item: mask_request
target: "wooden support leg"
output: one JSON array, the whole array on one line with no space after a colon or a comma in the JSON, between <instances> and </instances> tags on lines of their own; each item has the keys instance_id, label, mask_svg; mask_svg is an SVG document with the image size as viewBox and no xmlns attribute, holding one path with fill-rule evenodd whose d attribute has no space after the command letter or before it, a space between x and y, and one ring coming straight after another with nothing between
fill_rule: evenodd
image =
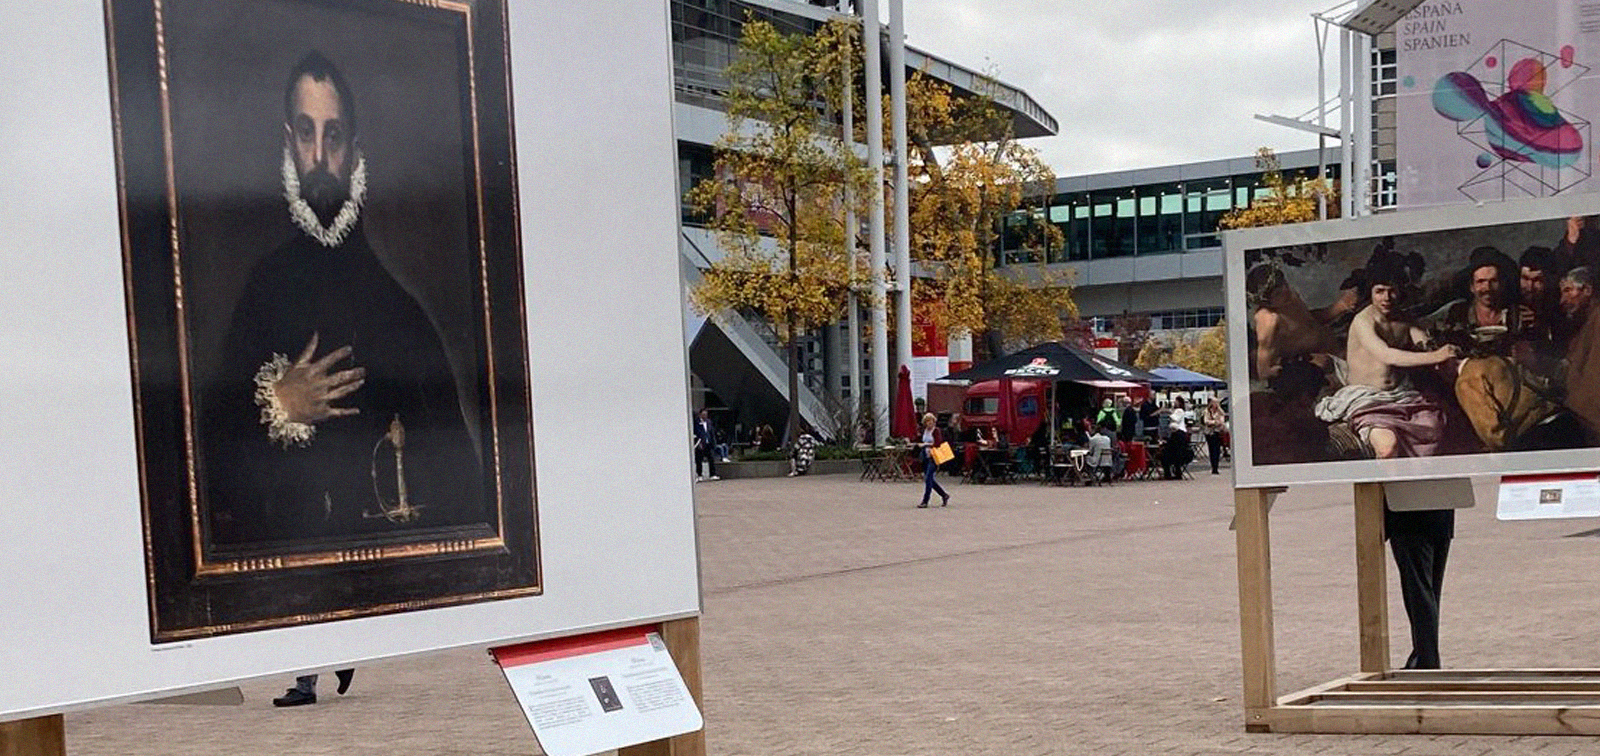
<instances>
[{"instance_id":1,"label":"wooden support leg","mask_svg":"<svg viewBox=\"0 0 1600 756\"><path fill-rule=\"evenodd\" d=\"M1386 672L1390 667L1390 660L1386 565L1384 545L1384 497L1382 483L1359 483L1354 486L1355 510L1355 541L1360 643L1360 672Z\"/></svg>"},{"instance_id":2,"label":"wooden support leg","mask_svg":"<svg viewBox=\"0 0 1600 756\"><path fill-rule=\"evenodd\" d=\"M661 634L689 691L704 715L700 644L700 624L698 617L661 623ZM706 756L705 734L703 729L692 733L620 749L616 756ZM0 756L11 756L1 752Z\"/></svg>"},{"instance_id":3,"label":"wooden support leg","mask_svg":"<svg viewBox=\"0 0 1600 756\"><path fill-rule=\"evenodd\" d=\"M1267 732L1271 729L1270 710L1275 702L1275 661L1269 519L1271 494L1265 489L1241 489L1235 491L1236 509L1235 518L1238 566L1245 720L1245 730L1253 732Z\"/></svg>"},{"instance_id":4,"label":"wooden support leg","mask_svg":"<svg viewBox=\"0 0 1600 756\"><path fill-rule=\"evenodd\" d=\"M65 756L64 718L59 715L0 723L0 756Z\"/></svg>"}]
</instances>

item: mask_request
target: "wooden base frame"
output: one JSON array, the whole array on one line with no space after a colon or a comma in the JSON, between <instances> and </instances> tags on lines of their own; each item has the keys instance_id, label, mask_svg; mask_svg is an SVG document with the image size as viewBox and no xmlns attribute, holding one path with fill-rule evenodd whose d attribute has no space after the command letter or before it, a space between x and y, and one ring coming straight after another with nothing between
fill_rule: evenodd
<instances>
[{"instance_id":1,"label":"wooden base frame","mask_svg":"<svg viewBox=\"0 0 1600 756\"><path fill-rule=\"evenodd\" d=\"M1359 673L1280 698L1276 695L1269 515L1274 497L1286 488L1240 489L1235 492L1245 726L1248 732L1311 733L1558 735L1600 735L1600 670L1580 669L1390 670L1383 490L1380 483L1355 484L1356 571L1360 644Z\"/></svg>"}]
</instances>

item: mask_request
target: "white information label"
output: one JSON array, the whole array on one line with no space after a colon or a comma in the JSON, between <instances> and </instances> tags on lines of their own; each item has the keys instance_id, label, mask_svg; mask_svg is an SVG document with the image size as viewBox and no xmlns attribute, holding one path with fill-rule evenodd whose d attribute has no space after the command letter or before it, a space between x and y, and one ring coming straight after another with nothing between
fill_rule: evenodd
<instances>
[{"instance_id":1,"label":"white information label","mask_svg":"<svg viewBox=\"0 0 1600 756\"><path fill-rule=\"evenodd\" d=\"M1508 476L1502 479L1499 491L1497 518L1501 520L1517 520L1600 517L1600 477L1593 473L1531 476Z\"/></svg>"},{"instance_id":2,"label":"white information label","mask_svg":"<svg viewBox=\"0 0 1600 756\"><path fill-rule=\"evenodd\" d=\"M584 756L697 731L704 721L660 635L637 628L493 649L493 653L547 756Z\"/></svg>"}]
</instances>

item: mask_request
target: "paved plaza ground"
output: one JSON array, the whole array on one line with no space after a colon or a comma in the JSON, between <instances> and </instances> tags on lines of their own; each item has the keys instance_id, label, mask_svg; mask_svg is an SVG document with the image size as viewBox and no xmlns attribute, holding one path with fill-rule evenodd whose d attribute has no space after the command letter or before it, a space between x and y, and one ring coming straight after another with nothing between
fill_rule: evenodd
<instances>
[{"instance_id":1,"label":"paved plaza ground","mask_svg":"<svg viewBox=\"0 0 1600 756\"><path fill-rule=\"evenodd\" d=\"M1231 491L1226 478L1199 472L1195 481L1134 483L1099 489L953 485L949 509L914 510L920 485L859 482L851 476L726 481L697 485L705 594L703 633L709 751L716 756L1058 754L1586 754L1600 751L1596 738L1260 735L1243 733ZM502 755L534 753L533 741L503 682L481 651L460 651L362 668L351 695L292 710L274 710L269 703L291 680L247 684L243 707L127 706L68 716L68 748L76 756L342 754ZM1460 516L1442 606L1446 667L1600 666L1600 539L1573 535L1600 526L1593 520L1498 523L1487 508ZM1273 515L1279 690L1285 694L1350 673L1357 667L1352 514L1347 486L1297 488L1280 498ZM1392 654L1399 662L1409 650L1403 610L1391 565Z\"/></svg>"}]
</instances>

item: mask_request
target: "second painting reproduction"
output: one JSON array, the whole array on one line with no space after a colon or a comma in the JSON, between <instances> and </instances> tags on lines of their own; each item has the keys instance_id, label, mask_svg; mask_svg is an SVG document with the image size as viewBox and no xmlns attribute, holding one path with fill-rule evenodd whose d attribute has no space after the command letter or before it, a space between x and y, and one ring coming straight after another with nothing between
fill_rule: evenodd
<instances>
[{"instance_id":1,"label":"second painting reproduction","mask_svg":"<svg viewBox=\"0 0 1600 756\"><path fill-rule=\"evenodd\" d=\"M1250 458L1254 468L1296 464L1558 451L1600 447L1600 308L1593 305L1600 264L1600 219L1579 215L1280 246L1244 245L1244 283ZM1491 464L1474 472L1501 472Z\"/></svg>"},{"instance_id":2,"label":"second painting reproduction","mask_svg":"<svg viewBox=\"0 0 1600 756\"><path fill-rule=\"evenodd\" d=\"M153 641L159 642L540 593L534 498L530 388L516 194L505 10L502 0L111 0L107 6L122 195L130 331L141 453Z\"/></svg>"}]
</instances>

